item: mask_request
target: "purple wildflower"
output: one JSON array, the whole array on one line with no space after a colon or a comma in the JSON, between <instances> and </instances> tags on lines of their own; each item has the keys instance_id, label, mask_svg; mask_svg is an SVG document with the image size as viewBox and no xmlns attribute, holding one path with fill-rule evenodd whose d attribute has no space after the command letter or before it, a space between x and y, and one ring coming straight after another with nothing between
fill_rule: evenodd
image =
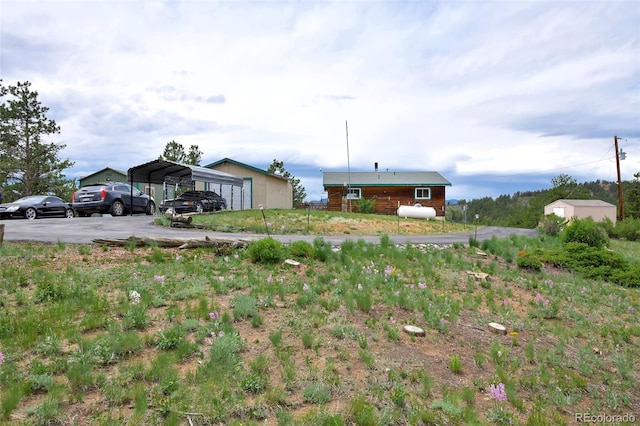
<instances>
[{"instance_id":1,"label":"purple wildflower","mask_svg":"<svg viewBox=\"0 0 640 426\"><path fill-rule=\"evenodd\" d=\"M501 382L497 384L499 385L490 385L489 388L490 396L494 399L498 401L505 401L507 398L505 387L504 383Z\"/></svg>"},{"instance_id":2,"label":"purple wildflower","mask_svg":"<svg viewBox=\"0 0 640 426\"><path fill-rule=\"evenodd\" d=\"M165 276L163 275L154 275L154 277L155 281L162 282L165 280Z\"/></svg>"}]
</instances>

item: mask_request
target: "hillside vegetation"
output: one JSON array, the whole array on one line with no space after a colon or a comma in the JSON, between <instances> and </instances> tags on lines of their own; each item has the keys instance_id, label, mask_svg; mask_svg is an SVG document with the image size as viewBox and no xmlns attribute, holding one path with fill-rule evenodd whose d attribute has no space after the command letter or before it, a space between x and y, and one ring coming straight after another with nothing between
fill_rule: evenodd
<instances>
[{"instance_id":1,"label":"hillside vegetation","mask_svg":"<svg viewBox=\"0 0 640 426\"><path fill-rule=\"evenodd\" d=\"M559 199L598 199L618 206L618 186L616 182L598 181L583 183L578 183L568 175L560 175L553 179L551 189L525 192L517 192L512 195L502 195L496 198L486 197L470 200L461 200L455 205L447 205L447 220L460 223L464 221L463 205L467 209L466 213L469 222L473 221L477 213L479 223L487 225L526 228L531 229L537 227L543 216L544 206ZM640 219L640 183L637 178L630 182L623 182L623 203L625 218Z\"/></svg>"},{"instance_id":2,"label":"hillside vegetation","mask_svg":"<svg viewBox=\"0 0 640 426\"><path fill-rule=\"evenodd\" d=\"M333 247L318 235L311 244L300 240L287 246L270 237L250 243L246 249L222 251L208 247L189 250L138 247L135 240L125 247L62 244L4 243L0 248L0 422L10 425L92 424L97 425L486 425L564 425L595 418L610 422L634 422L640 400L637 361L640 357L640 289L637 285L640 243L609 238L604 226L585 221L536 238L517 237L443 246L394 244L383 234L375 245L354 239ZM488 325L495 322L506 327L506 334L494 334ZM423 336L405 333L408 324L423 329Z\"/></svg>"}]
</instances>

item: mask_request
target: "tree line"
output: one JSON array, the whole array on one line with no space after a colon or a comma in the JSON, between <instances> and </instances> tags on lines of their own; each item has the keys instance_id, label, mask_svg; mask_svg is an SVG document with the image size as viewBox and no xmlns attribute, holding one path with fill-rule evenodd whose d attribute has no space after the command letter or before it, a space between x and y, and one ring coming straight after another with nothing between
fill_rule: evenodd
<instances>
[{"instance_id":1,"label":"tree line","mask_svg":"<svg viewBox=\"0 0 640 426\"><path fill-rule=\"evenodd\" d=\"M599 180L590 182L580 183L567 174L560 174L551 180L552 188L544 190L517 192L512 195L502 195L496 198L486 197L470 200L459 200L457 204L447 206L446 215L447 220L461 222L465 221L465 209L467 223L476 223L475 215L478 215L477 223L487 225L526 228L536 228L543 217L544 206L560 199L568 199L601 200L618 206L618 183ZM622 182L624 218L640 218L640 172L635 174L632 182L626 181Z\"/></svg>"}]
</instances>

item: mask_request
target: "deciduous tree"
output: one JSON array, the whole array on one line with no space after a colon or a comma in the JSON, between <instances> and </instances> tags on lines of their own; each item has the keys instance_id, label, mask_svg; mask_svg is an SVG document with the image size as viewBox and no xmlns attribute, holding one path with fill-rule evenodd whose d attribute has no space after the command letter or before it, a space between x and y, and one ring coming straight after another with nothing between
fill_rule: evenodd
<instances>
[{"instance_id":1,"label":"deciduous tree","mask_svg":"<svg viewBox=\"0 0 640 426\"><path fill-rule=\"evenodd\" d=\"M75 182L66 178L62 171L73 166L73 161L59 159L58 154L66 145L46 142L44 138L49 135L60 133L60 128L55 121L46 117L49 109L38 100L38 92L31 90L31 82L19 82L15 85L4 86L0 79L0 183L4 188L5 202L23 196L38 194L52 194L68 199L75 186Z\"/></svg>"}]
</instances>

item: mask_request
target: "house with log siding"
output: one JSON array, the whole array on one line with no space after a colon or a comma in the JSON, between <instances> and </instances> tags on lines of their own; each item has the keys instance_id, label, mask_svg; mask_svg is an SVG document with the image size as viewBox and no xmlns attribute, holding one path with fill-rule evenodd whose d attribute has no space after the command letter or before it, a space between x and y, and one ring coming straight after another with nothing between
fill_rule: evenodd
<instances>
[{"instance_id":1,"label":"house with log siding","mask_svg":"<svg viewBox=\"0 0 640 426\"><path fill-rule=\"evenodd\" d=\"M399 206L403 205L414 206L418 204L424 207L431 207L435 209L437 218L443 218L445 214L446 196L446 187L451 186L450 182L436 171L410 172L378 171L376 166L375 172L323 172L323 187L327 194L327 211L357 212L358 199L375 200L375 214L395 215Z\"/></svg>"}]
</instances>

